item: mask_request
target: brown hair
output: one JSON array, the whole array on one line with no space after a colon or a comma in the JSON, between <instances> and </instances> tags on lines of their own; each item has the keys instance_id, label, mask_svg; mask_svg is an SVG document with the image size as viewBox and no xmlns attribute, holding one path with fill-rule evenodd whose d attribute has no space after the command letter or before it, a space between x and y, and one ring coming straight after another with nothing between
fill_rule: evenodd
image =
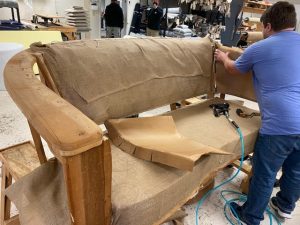
<instances>
[{"instance_id":1,"label":"brown hair","mask_svg":"<svg viewBox=\"0 0 300 225\"><path fill-rule=\"evenodd\" d=\"M283 1L279 1L266 10L263 14L261 18L261 21L266 27L269 22L271 25L272 29L276 32L287 28L291 28L296 26L297 21L297 17L294 5L289 3L290 2Z\"/></svg>"}]
</instances>

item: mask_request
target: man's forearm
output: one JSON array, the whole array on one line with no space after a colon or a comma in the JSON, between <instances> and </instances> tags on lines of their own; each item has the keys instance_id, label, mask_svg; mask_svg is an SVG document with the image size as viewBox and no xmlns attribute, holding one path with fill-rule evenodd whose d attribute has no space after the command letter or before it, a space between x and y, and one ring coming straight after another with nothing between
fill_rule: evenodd
<instances>
[{"instance_id":1,"label":"man's forearm","mask_svg":"<svg viewBox=\"0 0 300 225\"><path fill-rule=\"evenodd\" d=\"M235 61L231 60L228 55L230 54L228 52L226 53L223 52L218 49L216 49L215 53L215 57L216 61L222 62L227 72L229 72L231 74L240 75L242 74L237 68L235 65Z\"/></svg>"},{"instance_id":2,"label":"man's forearm","mask_svg":"<svg viewBox=\"0 0 300 225\"><path fill-rule=\"evenodd\" d=\"M240 74L240 72L236 69L234 61L229 58L226 58L223 62L224 66L226 70L227 71L231 74Z\"/></svg>"}]
</instances>

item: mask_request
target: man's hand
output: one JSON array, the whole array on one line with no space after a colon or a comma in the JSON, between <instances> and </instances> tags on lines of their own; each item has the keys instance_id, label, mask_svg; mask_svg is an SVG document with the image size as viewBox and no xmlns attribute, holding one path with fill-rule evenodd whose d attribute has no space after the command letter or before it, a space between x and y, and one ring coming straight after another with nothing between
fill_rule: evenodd
<instances>
[{"instance_id":1,"label":"man's hand","mask_svg":"<svg viewBox=\"0 0 300 225\"><path fill-rule=\"evenodd\" d=\"M216 49L214 54L215 60L223 63L227 60L229 59L229 52L226 52L226 53L218 49Z\"/></svg>"},{"instance_id":2,"label":"man's hand","mask_svg":"<svg viewBox=\"0 0 300 225\"><path fill-rule=\"evenodd\" d=\"M226 52L226 53L218 49L216 49L214 54L215 60L220 62L224 64L225 69L231 74L241 75L242 74L236 67L234 63L234 61L229 58L229 52Z\"/></svg>"}]
</instances>

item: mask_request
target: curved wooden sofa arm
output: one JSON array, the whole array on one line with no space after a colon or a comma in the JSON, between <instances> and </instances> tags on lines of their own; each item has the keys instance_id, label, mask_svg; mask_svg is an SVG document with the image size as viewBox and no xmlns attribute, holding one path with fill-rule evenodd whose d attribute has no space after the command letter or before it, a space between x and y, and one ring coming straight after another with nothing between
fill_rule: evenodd
<instances>
[{"instance_id":1,"label":"curved wooden sofa arm","mask_svg":"<svg viewBox=\"0 0 300 225\"><path fill-rule=\"evenodd\" d=\"M47 141L51 149L57 158L65 156L73 156L84 152L101 144L102 142L102 130L91 120L80 111L48 88L37 79L34 74L32 69L33 65L36 61L36 59L29 50L26 50L13 57L8 63L4 72L4 79L6 87L10 95L28 120L42 137Z\"/></svg>"},{"instance_id":2,"label":"curved wooden sofa arm","mask_svg":"<svg viewBox=\"0 0 300 225\"><path fill-rule=\"evenodd\" d=\"M5 69L4 74L4 79L6 87L10 95L39 135L43 137L47 142L54 155L59 159L63 166L65 182L67 191L71 219L73 225L110 225L111 217L111 187L112 175L111 154L109 141L104 138L101 131L96 124L77 109L39 81L35 76L32 68L36 60L31 51L27 50L18 54L11 59Z\"/></svg>"}]
</instances>

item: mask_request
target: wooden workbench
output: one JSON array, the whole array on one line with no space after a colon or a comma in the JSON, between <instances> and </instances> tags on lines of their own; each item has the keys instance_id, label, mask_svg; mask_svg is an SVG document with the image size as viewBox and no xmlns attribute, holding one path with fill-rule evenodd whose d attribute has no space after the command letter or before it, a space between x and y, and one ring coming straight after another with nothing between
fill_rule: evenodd
<instances>
[{"instance_id":1,"label":"wooden workbench","mask_svg":"<svg viewBox=\"0 0 300 225\"><path fill-rule=\"evenodd\" d=\"M38 24L30 23L32 22L28 21L25 20L23 21L30 25L34 27L35 27L35 31L58 31L64 34L68 39L69 40L76 40L75 31L76 33L77 29L76 27L63 24L55 23L54 24L58 26L45 26ZM29 30L31 29L27 29L25 30Z\"/></svg>"},{"instance_id":2,"label":"wooden workbench","mask_svg":"<svg viewBox=\"0 0 300 225\"><path fill-rule=\"evenodd\" d=\"M75 32L77 31L76 27L66 25L54 26L47 27L39 25L38 26L37 30L42 31L59 31L65 35L68 39L69 40L74 40L76 39Z\"/></svg>"},{"instance_id":3,"label":"wooden workbench","mask_svg":"<svg viewBox=\"0 0 300 225\"><path fill-rule=\"evenodd\" d=\"M250 7L244 6L246 7L243 7L243 12L251 13L262 14L265 12L265 9Z\"/></svg>"},{"instance_id":4,"label":"wooden workbench","mask_svg":"<svg viewBox=\"0 0 300 225\"><path fill-rule=\"evenodd\" d=\"M261 2L257 2L249 0L245 0L245 6L243 8L243 12L254 13L259 14L263 14L267 8L268 8L273 5L270 3ZM256 7L249 7L248 4L251 4L255 6Z\"/></svg>"}]
</instances>

